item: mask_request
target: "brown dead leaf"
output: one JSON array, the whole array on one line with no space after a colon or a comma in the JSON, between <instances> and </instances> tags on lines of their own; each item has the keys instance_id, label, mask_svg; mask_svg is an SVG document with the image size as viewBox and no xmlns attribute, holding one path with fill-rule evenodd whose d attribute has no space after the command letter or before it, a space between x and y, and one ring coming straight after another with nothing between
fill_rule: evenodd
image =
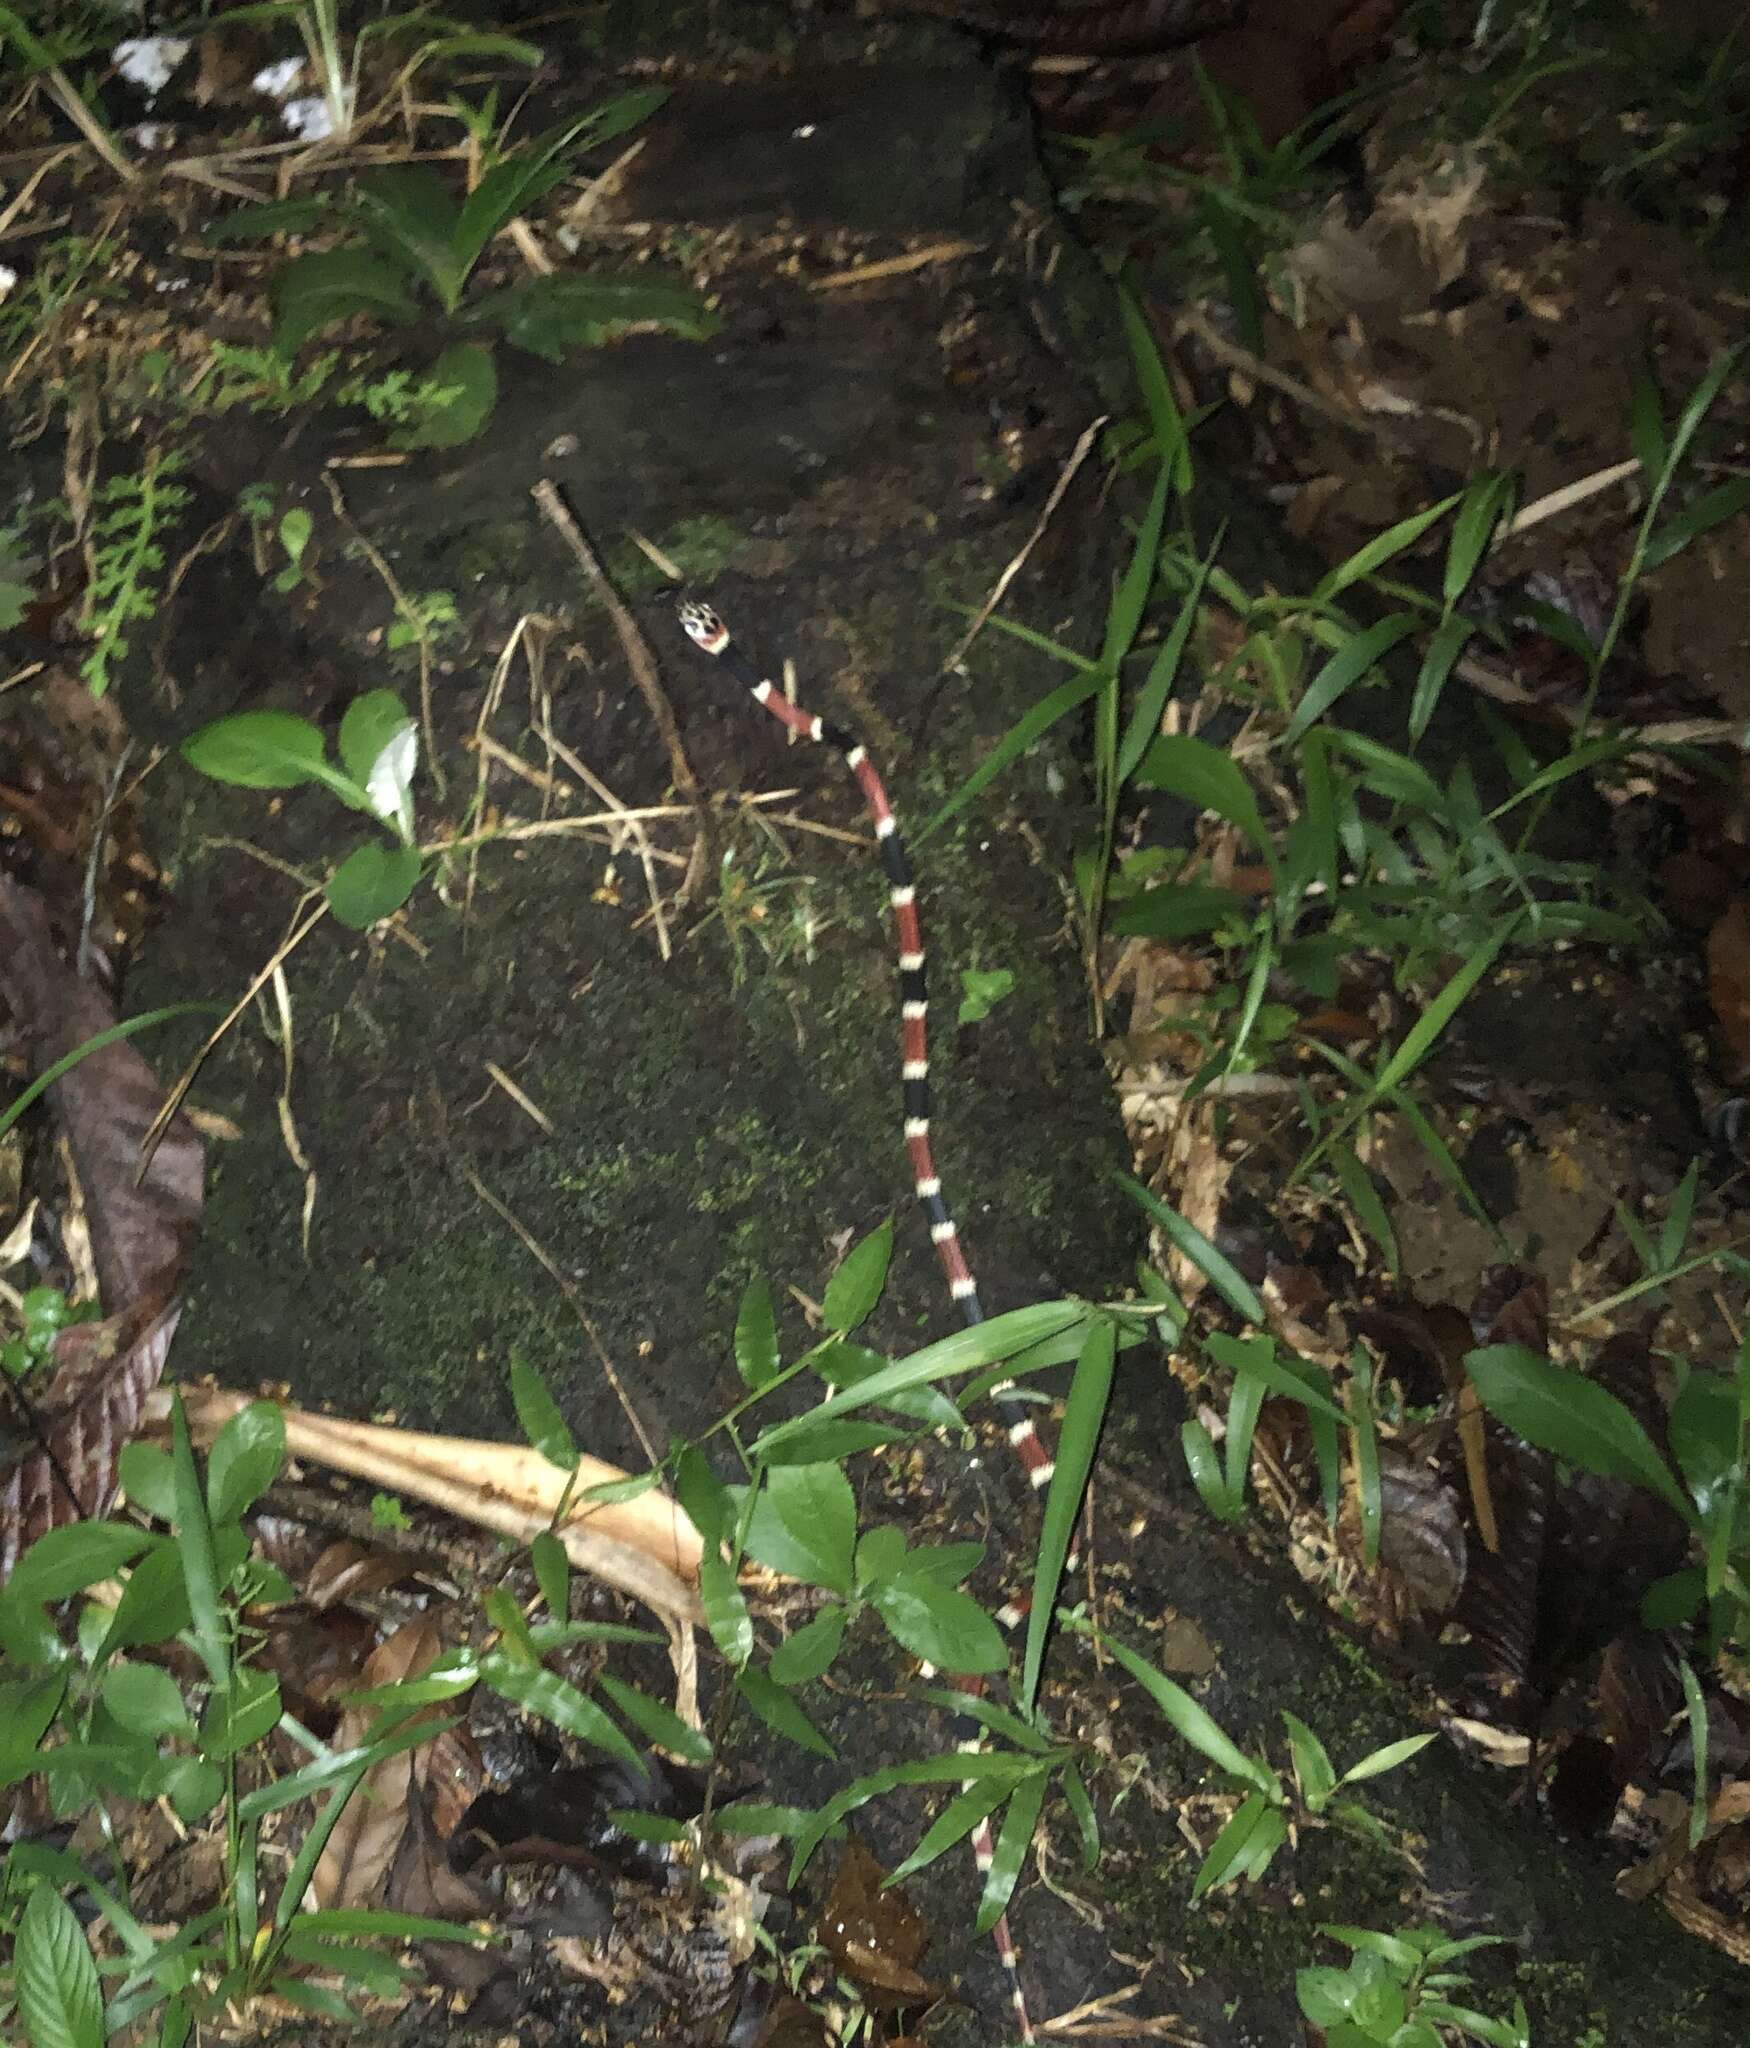
<instances>
[{"instance_id":1,"label":"brown dead leaf","mask_svg":"<svg viewBox=\"0 0 1750 2048\"><path fill-rule=\"evenodd\" d=\"M1723 1078L1732 1087L1750 1080L1750 901L1741 896L1715 922L1708 936L1706 947L1709 998L1717 1023L1722 1054Z\"/></svg>"},{"instance_id":2,"label":"brown dead leaf","mask_svg":"<svg viewBox=\"0 0 1750 2048\"><path fill-rule=\"evenodd\" d=\"M410 1788L424 1751L414 1748L386 1758L371 1769L340 1818L318 1862L311 1885L320 1907L325 1909L375 1904L407 1830ZM365 1664L360 1676L361 1687L373 1688L418 1675L435 1662L444 1645L433 1622L421 1617L404 1625L382 1643ZM375 1716L370 1708L350 1709L342 1716L333 1746L342 1749L362 1743Z\"/></svg>"},{"instance_id":3,"label":"brown dead leaf","mask_svg":"<svg viewBox=\"0 0 1750 2048\"><path fill-rule=\"evenodd\" d=\"M926 1924L898 1887L883 1887L887 1872L854 1835L848 1842L821 1918L818 1937L837 1965L863 1989L866 2002L878 2010L931 2002L939 1995L914 1968L928 1944Z\"/></svg>"}]
</instances>

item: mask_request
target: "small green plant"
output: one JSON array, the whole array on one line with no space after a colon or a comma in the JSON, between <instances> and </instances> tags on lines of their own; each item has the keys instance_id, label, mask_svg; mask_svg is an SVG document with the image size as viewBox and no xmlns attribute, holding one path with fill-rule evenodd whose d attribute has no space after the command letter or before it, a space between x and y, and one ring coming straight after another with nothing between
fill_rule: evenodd
<instances>
[{"instance_id":1,"label":"small green plant","mask_svg":"<svg viewBox=\"0 0 1750 2048\"><path fill-rule=\"evenodd\" d=\"M982 1022L998 1004L1012 993L1016 978L1013 970L1006 968L984 969L968 968L961 972L962 998L957 1011L956 1023L965 1026Z\"/></svg>"},{"instance_id":2,"label":"small green plant","mask_svg":"<svg viewBox=\"0 0 1750 2048\"><path fill-rule=\"evenodd\" d=\"M465 326L494 328L513 344L557 365L570 347L598 345L631 324L650 324L700 339L714 324L694 292L659 280L555 274L511 286L464 303L468 283L492 239L531 204L569 176L576 153L614 138L648 117L667 95L657 87L623 95L494 161L472 192L459 202L429 164L397 164L362 181L345 205L333 209L320 200L282 202L245 210L215 225L208 239L235 240L311 227L335 218L360 239L293 257L273 278L274 350L288 364L307 340L359 314L396 326L424 318L418 294L429 294L446 317ZM476 342L459 342L447 348L428 374L422 421L399 429L400 446L455 445L480 431L496 400L497 380L490 351Z\"/></svg>"},{"instance_id":3,"label":"small green plant","mask_svg":"<svg viewBox=\"0 0 1750 2048\"><path fill-rule=\"evenodd\" d=\"M189 488L175 480L186 459L178 452L153 449L140 470L110 477L94 494L91 520L84 537L90 573L80 621L94 642L80 669L95 697L107 692L115 665L126 658L130 648L128 628L157 614L159 580L165 565L163 531L189 501Z\"/></svg>"},{"instance_id":4,"label":"small green plant","mask_svg":"<svg viewBox=\"0 0 1750 2048\"><path fill-rule=\"evenodd\" d=\"M44 1285L26 1290L19 1299L20 1333L0 1343L0 1370L16 1381L35 1374L52 1360L56 1338L62 1329L75 1324L99 1319L102 1311L96 1301L74 1304L56 1287Z\"/></svg>"},{"instance_id":5,"label":"small green plant","mask_svg":"<svg viewBox=\"0 0 1750 2048\"><path fill-rule=\"evenodd\" d=\"M1229 1884L1260 1879L1289 1837L1292 1822L1334 1825L1381 1846L1389 1840L1383 1827L1358 1801L1339 1797L1344 1789L1400 1767L1436 1739L1433 1733L1407 1737L1378 1748L1339 1774L1320 1739L1296 1716L1284 1710L1292 1767L1292 1781L1265 1761L1240 1749L1190 1694L1127 1646L1098 1631L1081 1616L1067 1616L1074 1627L1093 1638L1137 1680L1181 1738L1216 1766L1243 1797L1205 1856L1194 1881L1192 1898Z\"/></svg>"},{"instance_id":6,"label":"small green plant","mask_svg":"<svg viewBox=\"0 0 1750 2048\"><path fill-rule=\"evenodd\" d=\"M1318 1931L1353 1951L1347 1968L1311 1967L1297 1971L1296 1988L1302 2015L1322 2030L1327 2048L1443 2048L1453 2034L1498 2048L1532 2048L1524 2001L1516 1999L1512 2020L1500 2020L1452 2002L1451 1994L1464 1990L1470 1979L1448 1966L1480 1949L1499 1944L1505 1937L1483 1935L1450 1940L1436 1927L1410 1927L1392 1933L1328 1924Z\"/></svg>"},{"instance_id":7,"label":"small green plant","mask_svg":"<svg viewBox=\"0 0 1750 2048\"><path fill-rule=\"evenodd\" d=\"M32 596L31 561L23 542L24 524L19 522L0 528L0 631L11 630L21 623Z\"/></svg>"},{"instance_id":8,"label":"small green plant","mask_svg":"<svg viewBox=\"0 0 1750 2048\"><path fill-rule=\"evenodd\" d=\"M255 1616L295 1596L277 1569L252 1556L241 1519L282 1466L285 1434L279 1410L261 1403L232 1418L215 1441L202 1479L179 1400L173 1402L170 1452L135 1442L122 1452L122 1479L135 1506L174 1528L174 1536L124 1521L86 1521L49 1533L26 1551L0 1595L0 1784L41 1777L53 1812L73 1816L115 1797L167 1801L185 1828L219 1811L223 1875L215 1905L177 1932L156 1932L135 1915L121 1858L108 1859L104 1878L46 1842L14 1843L0 1883L0 1922L16 1939L0 1988L35 2048L123 2039L157 2013L166 2043L271 1996L336 2017L354 2016L332 1981L378 1992L402 1982L402 1967L370 1947L372 1941L481 1940L472 1929L392 1911L305 1911L305 1892L335 1825L373 1765L433 1736L424 1694L383 1687L367 1740L350 1752L330 1753L284 1716L276 1677L251 1660ZM326 1795L276 1891L263 1826L286 1806ZM245 1762L282 1726L316 1754L302 1769L258 1783ZM121 1948L105 1988L84 1932L61 1894L81 1893ZM86 1600L69 1643L48 1609L119 1578L119 1601ZM138 1653L177 1643L189 1653L200 1677L187 1681Z\"/></svg>"},{"instance_id":9,"label":"small green plant","mask_svg":"<svg viewBox=\"0 0 1750 2048\"><path fill-rule=\"evenodd\" d=\"M383 94L384 101L395 100L425 64L451 57L488 56L528 66L539 65L543 52L536 46L515 37L480 32L468 24L419 8L383 15L359 24L347 50L340 17L340 0L267 0L228 10L228 19L236 23L293 23L303 41L311 71L319 85L327 117L327 139L341 144L352 139L363 124L359 102L362 63L371 47L416 34L420 39L411 57L402 64Z\"/></svg>"},{"instance_id":10,"label":"small green plant","mask_svg":"<svg viewBox=\"0 0 1750 2048\"><path fill-rule=\"evenodd\" d=\"M256 789L287 789L315 783L325 787L344 805L373 817L385 828L391 844L373 840L352 850L324 885L332 913L343 923L360 930L397 911L411 895L421 872L421 855L415 838L412 786L418 755L418 729L392 691L378 690L355 699L342 718L338 739L340 766L329 761L324 736L310 721L291 713L263 710L239 713L207 725L183 743L182 752L191 765L217 780Z\"/></svg>"}]
</instances>

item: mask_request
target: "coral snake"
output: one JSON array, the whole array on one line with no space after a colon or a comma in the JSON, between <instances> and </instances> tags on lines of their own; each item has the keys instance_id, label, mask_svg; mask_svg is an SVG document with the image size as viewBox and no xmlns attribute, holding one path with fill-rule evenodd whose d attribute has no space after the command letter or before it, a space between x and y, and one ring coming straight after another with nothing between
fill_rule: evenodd
<instances>
[{"instance_id":1,"label":"coral snake","mask_svg":"<svg viewBox=\"0 0 1750 2048\"><path fill-rule=\"evenodd\" d=\"M984 1321L976 1284L942 1190L931 1147L928 1066L926 960L912 867L883 783L864 746L836 725L797 706L736 647L722 619L710 605L689 600L678 607L681 626L692 641L746 687L757 704L797 736L836 748L858 787L871 818L889 888L899 967L904 1136L915 1186L955 1307L968 1327ZM1053 1462L1011 1380L991 1389L1005 1416L1008 1439L1032 1487L1043 1490L1052 1478ZM1019 1972L1017 1954L1005 1913L992 1928L1023 2042L1036 2040ZM989 1874L995 1847L990 1820L981 1818L970 1839L981 1880ZM955 1733L963 1748L977 1748L980 1731L971 1717L960 1717ZM1012 1626L1026 1611L1017 1601L1000 1612L999 1619ZM959 1689L975 1695L978 1681L959 1679Z\"/></svg>"}]
</instances>

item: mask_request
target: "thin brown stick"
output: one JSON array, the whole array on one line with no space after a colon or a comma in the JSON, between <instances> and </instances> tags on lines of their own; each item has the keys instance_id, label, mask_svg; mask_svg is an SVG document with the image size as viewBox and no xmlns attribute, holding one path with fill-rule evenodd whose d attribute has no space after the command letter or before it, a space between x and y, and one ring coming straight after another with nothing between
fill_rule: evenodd
<instances>
[{"instance_id":1,"label":"thin brown stick","mask_svg":"<svg viewBox=\"0 0 1750 2048\"><path fill-rule=\"evenodd\" d=\"M1030 533L1017 554L1004 569L966 632L943 662L939 673L946 674L957 667L1002 601L1009 588L1046 531L1071 482L1091 451L1099 432L1108 422L1110 415L1101 415L1091 422L1078 439Z\"/></svg>"},{"instance_id":2,"label":"thin brown stick","mask_svg":"<svg viewBox=\"0 0 1750 2048\"><path fill-rule=\"evenodd\" d=\"M564 1294L597 1355L603 1374L615 1395L640 1446L653 1466L662 1463L662 1454L656 1449L572 1280L508 1206L484 1184L471 1167L463 1167L463 1177L478 1199L506 1224Z\"/></svg>"},{"instance_id":3,"label":"thin brown stick","mask_svg":"<svg viewBox=\"0 0 1750 2048\"><path fill-rule=\"evenodd\" d=\"M530 493L548 520L565 540L610 617L624 649L633 678L645 700L668 756L671 776L677 790L696 805L703 806L704 792L687 758L674 714L658 679L655 663L641 632L613 586L573 515L550 480L542 479Z\"/></svg>"}]
</instances>

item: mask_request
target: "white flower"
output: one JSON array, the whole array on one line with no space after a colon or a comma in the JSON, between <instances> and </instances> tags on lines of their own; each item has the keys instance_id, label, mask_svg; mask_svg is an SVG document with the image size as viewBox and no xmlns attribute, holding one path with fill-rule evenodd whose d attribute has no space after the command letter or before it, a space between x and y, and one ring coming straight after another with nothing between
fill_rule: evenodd
<instances>
[{"instance_id":1,"label":"white flower","mask_svg":"<svg viewBox=\"0 0 1750 2048\"><path fill-rule=\"evenodd\" d=\"M281 109L281 124L292 134L307 142L316 142L327 138L335 131L332 111L326 98L319 95L286 102Z\"/></svg>"},{"instance_id":2,"label":"white flower","mask_svg":"<svg viewBox=\"0 0 1750 2048\"><path fill-rule=\"evenodd\" d=\"M155 98L187 55L192 45L186 40L168 36L129 39L117 45L112 53L121 77L144 92L148 99Z\"/></svg>"},{"instance_id":3,"label":"white flower","mask_svg":"<svg viewBox=\"0 0 1750 2048\"><path fill-rule=\"evenodd\" d=\"M367 780L366 794L373 810L380 819L395 826L404 841L411 841L413 826L411 785L417 758L418 741L416 727L409 720L386 744L376 758Z\"/></svg>"},{"instance_id":4,"label":"white flower","mask_svg":"<svg viewBox=\"0 0 1750 2048\"><path fill-rule=\"evenodd\" d=\"M256 74L252 80L252 89L258 94L278 100L286 98L304 70L304 59L296 57L289 57L269 65Z\"/></svg>"}]
</instances>

